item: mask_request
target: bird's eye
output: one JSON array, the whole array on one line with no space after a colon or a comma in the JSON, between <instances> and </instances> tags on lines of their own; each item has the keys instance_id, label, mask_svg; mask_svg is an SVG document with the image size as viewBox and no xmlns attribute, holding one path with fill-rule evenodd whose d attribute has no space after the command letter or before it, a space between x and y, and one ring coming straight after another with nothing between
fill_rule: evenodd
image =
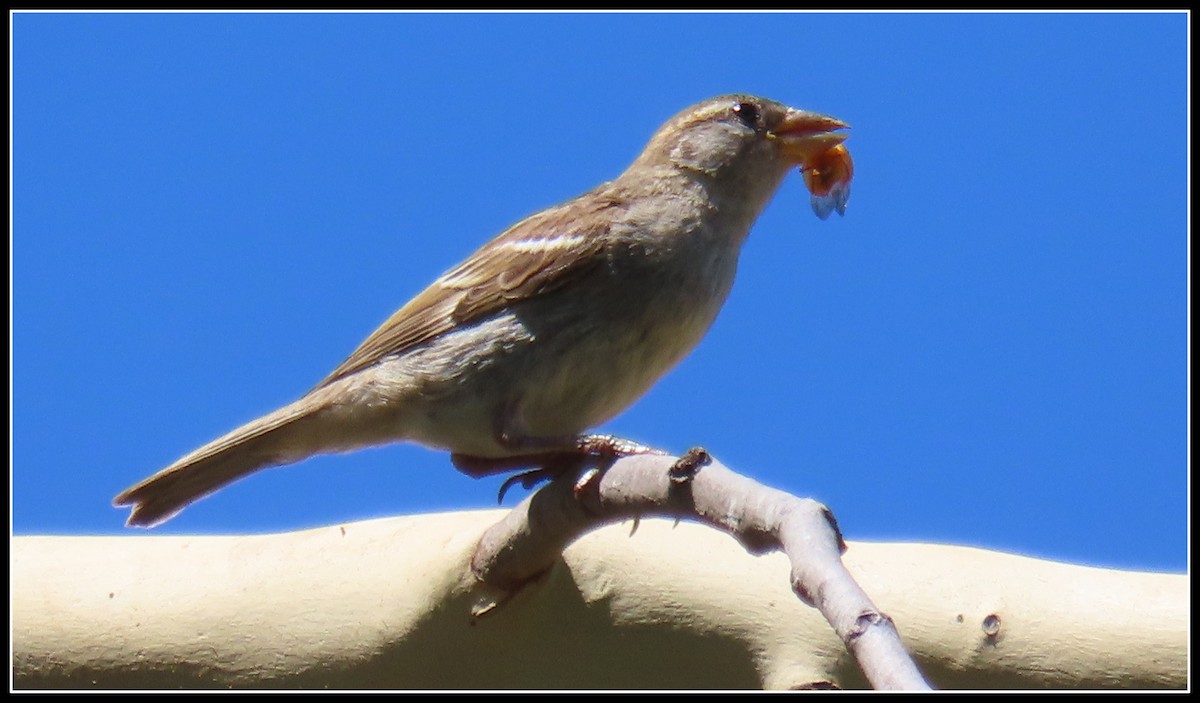
<instances>
[{"instance_id":1,"label":"bird's eye","mask_svg":"<svg viewBox=\"0 0 1200 703\"><path fill-rule=\"evenodd\" d=\"M758 109L754 104L745 102L734 104L732 109L735 115L747 126L755 129L758 125L759 113Z\"/></svg>"}]
</instances>

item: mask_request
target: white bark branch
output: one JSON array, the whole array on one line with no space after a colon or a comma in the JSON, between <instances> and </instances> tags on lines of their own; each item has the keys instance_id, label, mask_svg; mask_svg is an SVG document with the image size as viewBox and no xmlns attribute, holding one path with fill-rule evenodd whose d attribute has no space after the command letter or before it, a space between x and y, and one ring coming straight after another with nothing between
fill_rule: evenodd
<instances>
[{"instance_id":1,"label":"white bark branch","mask_svg":"<svg viewBox=\"0 0 1200 703\"><path fill-rule=\"evenodd\" d=\"M729 537L699 524L645 518L633 533L631 520L587 533L572 543L549 571L484 619L470 613L486 591L469 568L480 538L508 511L484 511L384 519L275 535L245 536L15 537L12 546L13 683L16 688L167 688L194 687L384 689L634 688L748 688L865 687L867 682L825 620L788 590L791 567L782 552L754 556ZM941 688L1186 688L1189 579L1184 575L1127 572L1076 566L962 547L928 545L851 543L842 561L898 628L929 680Z\"/></svg>"},{"instance_id":2,"label":"white bark branch","mask_svg":"<svg viewBox=\"0 0 1200 703\"><path fill-rule=\"evenodd\" d=\"M696 519L728 532L755 554L780 548L792 562L790 585L802 601L818 608L860 665L873 689L925 690L929 687L903 646L890 619L876 608L840 561L843 543L831 514L824 506L762 485L714 462L703 451L687 458L696 470L675 481L670 477L675 457L646 455L623 458L605 470L564 475L530 496L484 535L471 565L480 580L509 591L551 566L567 544L586 531L623 518L651 515Z\"/></svg>"}]
</instances>

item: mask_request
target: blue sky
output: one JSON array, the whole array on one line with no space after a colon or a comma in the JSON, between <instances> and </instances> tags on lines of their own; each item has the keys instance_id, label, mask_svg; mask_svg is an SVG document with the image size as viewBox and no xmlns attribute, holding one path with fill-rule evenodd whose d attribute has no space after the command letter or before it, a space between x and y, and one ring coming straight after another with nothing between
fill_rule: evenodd
<instances>
[{"instance_id":1,"label":"blue sky","mask_svg":"<svg viewBox=\"0 0 1200 703\"><path fill-rule=\"evenodd\" d=\"M948 542L1104 566L1181 571L1188 565L1188 17L1183 14L23 14L12 15L12 527L17 534L123 534L125 513L110 507L111 496L215 436L303 394L405 300L507 225L619 174L662 121L694 102L727 92L752 92L849 121L856 174L846 217L817 220L798 174L788 179L749 237L732 296L701 346L641 401L603 429L677 452L701 443L728 465L767 484L828 503L850 539ZM499 479L476 481L456 473L443 452L394 445L261 472L189 508L158 532L235 533L285 530L398 514L494 507Z\"/></svg>"}]
</instances>

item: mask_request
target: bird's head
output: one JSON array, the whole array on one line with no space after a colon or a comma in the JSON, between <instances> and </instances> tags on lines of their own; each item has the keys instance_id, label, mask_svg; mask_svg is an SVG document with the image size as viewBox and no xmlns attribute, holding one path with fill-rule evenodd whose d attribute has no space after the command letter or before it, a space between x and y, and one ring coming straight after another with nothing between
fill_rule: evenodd
<instances>
[{"instance_id":1,"label":"bird's head","mask_svg":"<svg viewBox=\"0 0 1200 703\"><path fill-rule=\"evenodd\" d=\"M688 108L674 116L657 131L634 166L669 166L703 173L721 181L728 177L753 178L774 177L775 181L793 167L801 167L846 139L848 124L830 116L789 107L776 101L750 95L734 94L710 99Z\"/></svg>"}]
</instances>

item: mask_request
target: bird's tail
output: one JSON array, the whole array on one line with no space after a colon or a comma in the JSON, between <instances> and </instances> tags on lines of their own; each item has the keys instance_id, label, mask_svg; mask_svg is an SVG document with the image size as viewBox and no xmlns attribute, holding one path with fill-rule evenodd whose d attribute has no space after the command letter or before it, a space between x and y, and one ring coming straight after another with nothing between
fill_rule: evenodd
<instances>
[{"instance_id":1,"label":"bird's tail","mask_svg":"<svg viewBox=\"0 0 1200 703\"><path fill-rule=\"evenodd\" d=\"M113 501L115 507L132 506L132 511L127 521L128 526L152 527L171 518L189 504L230 483L261 469L294 462L306 457L319 450L312 446L314 437L304 436L315 429L313 420L320 416L321 405L305 398L244 425L188 454L166 468L117 495Z\"/></svg>"}]
</instances>

